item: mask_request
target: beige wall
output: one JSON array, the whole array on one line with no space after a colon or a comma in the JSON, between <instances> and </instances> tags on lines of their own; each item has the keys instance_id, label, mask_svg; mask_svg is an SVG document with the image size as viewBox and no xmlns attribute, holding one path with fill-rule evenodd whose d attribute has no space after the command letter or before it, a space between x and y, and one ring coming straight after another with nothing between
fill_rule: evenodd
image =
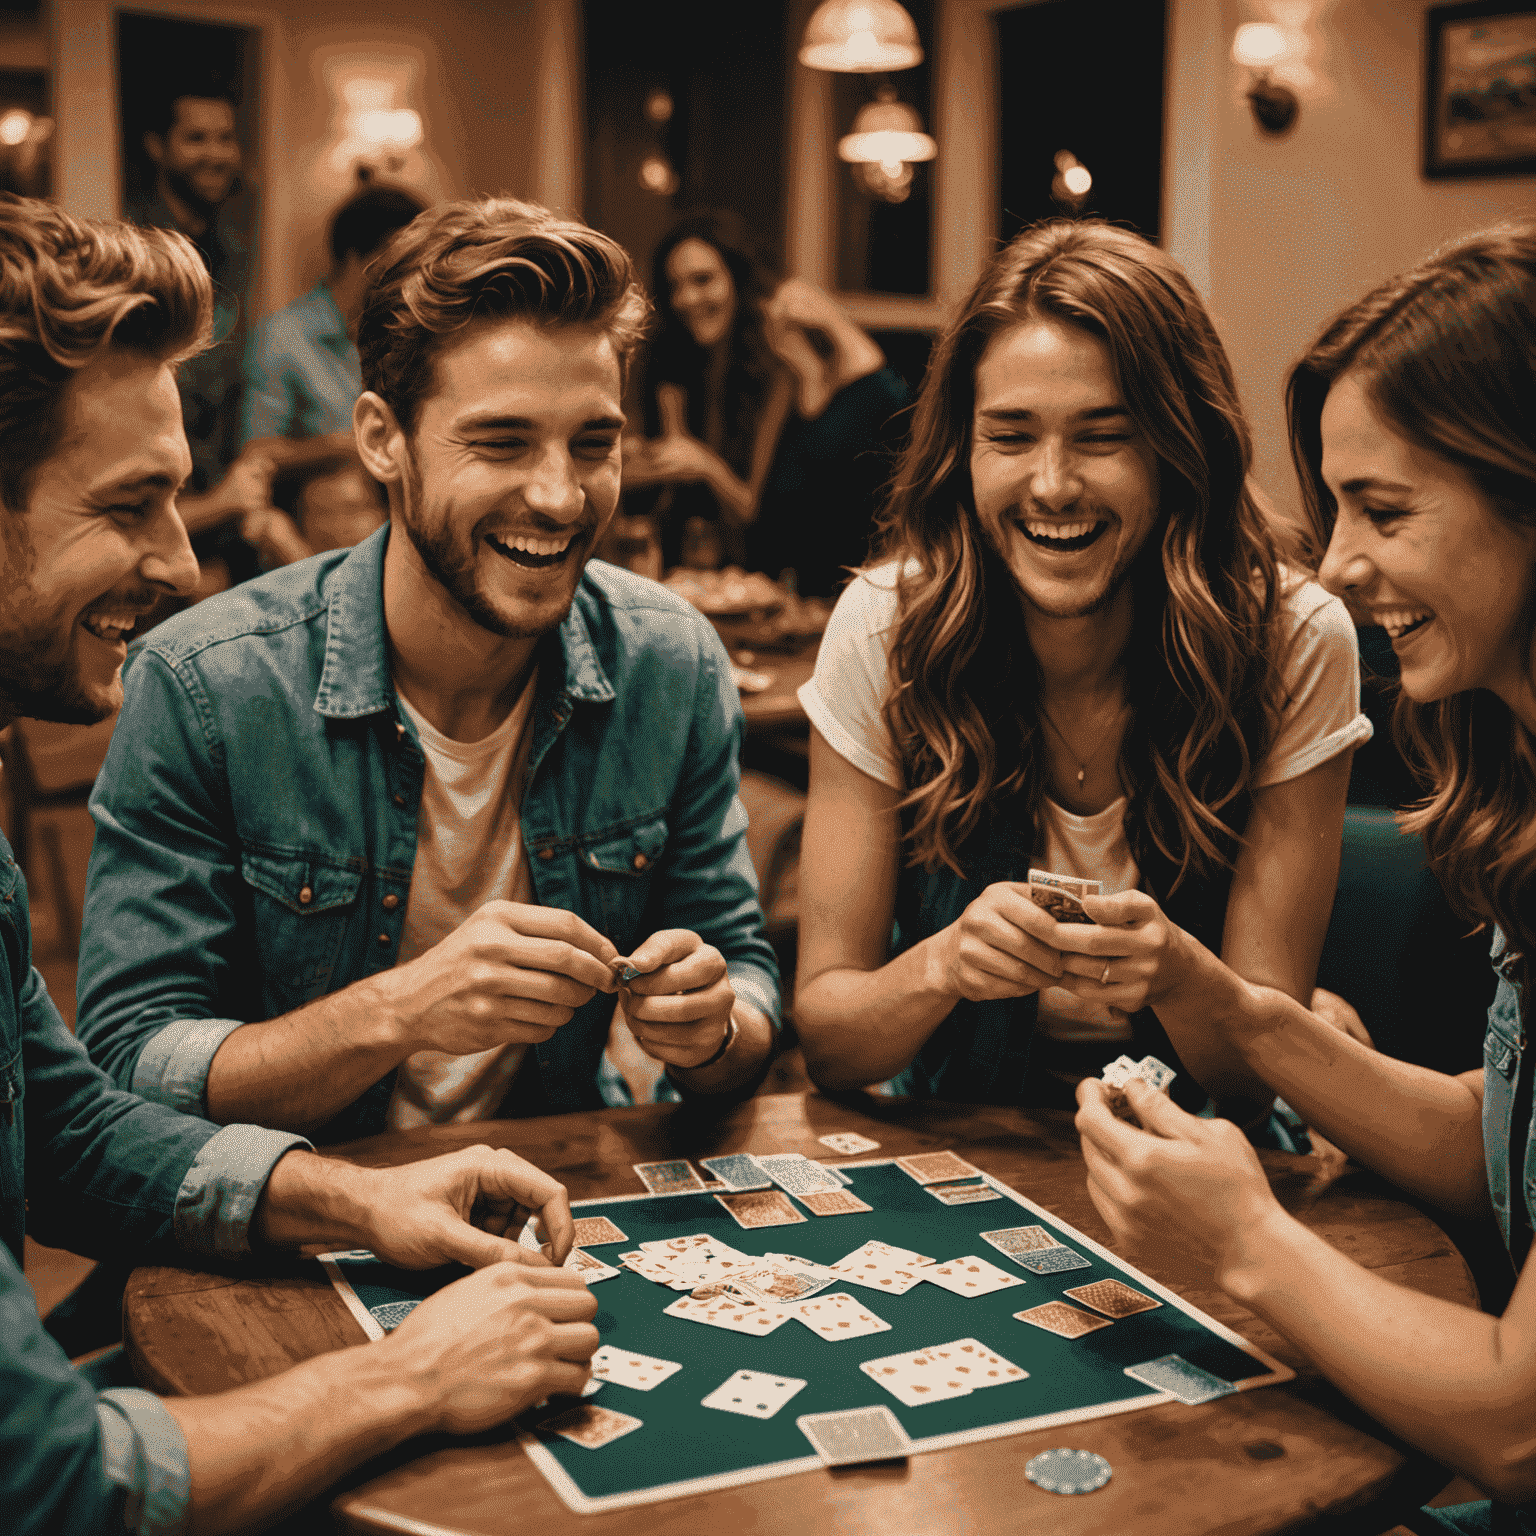
<instances>
[{"instance_id":1,"label":"beige wall","mask_svg":"<svg viewBox=\"0 0 1536 1536\"><path fill-rule=\"evenodd\" d=\"M136 0L132 9L261 27L268 44L264 73L265 137L259 170L265 207L254 309L259 315L287 302L325 271L324 230L329 213L351 188L347 171L332 164L328 153L336 138L335 79L349 70L400 79L396 105L413 107L423 115L427 141L408 164L408 178L431 197L507 191L579 209L579 66L575 0L434 0L429 7L392 0L277 0L249 5L236 0ZM110 0L55 0L53 36L59 130L60 199L70 210L89 217L116 213L117 172Z\"/></svg>"},{"instance_id":2,"label":"beige wall","mask_svg":"<svg viewBox=\"0 0 1536 1536\"><path fill-rule=\"evenodd\" d=\"M1259 477L1283 507L1297 504L1286 443L1281 390L1287 368L1330 314L1452 236L1509 215L1536 211L1536 178L1429 182L1420 175L1424 21L1421 0L1311 0L1308 67L1317 78L1304 89L1299 123L1285 140L1266 139L1256 129L1228 53L1234 29L1243 20L1266 19L1266 8L1239 0L1172 0L1165 194L1169 246L1211 302L1255 430Z\"/></svg>"}]
</instances>

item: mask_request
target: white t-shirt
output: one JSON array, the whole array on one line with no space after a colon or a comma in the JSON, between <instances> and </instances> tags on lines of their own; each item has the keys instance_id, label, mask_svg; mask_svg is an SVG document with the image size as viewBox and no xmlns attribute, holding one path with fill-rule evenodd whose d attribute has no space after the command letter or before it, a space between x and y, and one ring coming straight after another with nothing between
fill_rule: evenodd
<instances>
[{"instance_id":1,"label":"white t-shirt","mask_svg":"<svg viewBox=\"0 0 1536 1536\"><path fill-rule=\"evenodd\" d=\"M1352 621L1342 603L1313 581L1284 570L1278 616L1285 700L1274 743L1253 777L1254 789L1289 781L1370 738L1373 728L1361 711L1358 645ZM897 562L891 561L858 574L841 595L826 629L813 676L798 693L811 721L832 748L855 767L896 790L907 789L881 713L889 690L889 650L897 614ZM1041 861L1046 869L1101 881L1104 895L1138 887L1142 881L1124 830L1124 797L1092 816L1076 816L1048 797L1043 801ZM1057 987L1041 993L1039 1028L1055 1038L1108 1040L1129 1034L1128 1028Z\"/></svg>"},{"instance_id":2,"label":"white t-shirt","mask_svg":"<svg viewBox=\"0 0 1536 1536\"><path fill-rule=\"evenodd\" d=\"M413 960L451 933L486 902L499 899L527 903L535 899L521 835L521 802L536 671L505 721L491 735L470 744L440 734L400 693L400 705L415 726L426 759L416 849L397 964ZM485 1119L495 1114L527 1048L515 1043L463 1056L429 1050L415 1053L401 1064L386 1117L390 1129Z\"/></svg>"}]
</instances>

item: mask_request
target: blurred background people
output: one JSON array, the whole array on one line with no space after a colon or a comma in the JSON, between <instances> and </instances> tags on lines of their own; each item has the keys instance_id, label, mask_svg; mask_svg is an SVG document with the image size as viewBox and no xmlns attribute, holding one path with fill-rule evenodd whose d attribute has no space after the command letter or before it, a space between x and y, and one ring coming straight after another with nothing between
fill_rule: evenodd
<instances>
[{"instance_id":1,"label":"blurred background people","mask_svg":"<svg viewBox=\"0 0 1536 1536\"><path fill-rule=\"evenodd\" d=\"M652 294L661 320L647 370L645 408L650 440L626 453L625 487L665 486L655 504L666 565L738 563L774 574L792 567L802 594L831 595L843 582L843 568L865 559L875 506L888 475L906 389L874 341L817 288L800 280L779 281L757 252L740 219L728 211L707 211L681 219L657 247Z\"/></svg>"},{"instance_id":2,"label":"blurred background people","mask_svg":"<svg viewBox=\"0 0 1536 1536\"><path fill-rule=\"evenodd\" d=\"M362 388L355 332L366 286L366 268L375 254L427 206L418 196L402 188L371 184L340 206L331 220L328 239L332 269L326 279L257 325L246 359L241 436L244 453L267 456L283 479L296 480L293 518L274 509L251 520L244 530L272 566L318 551L354 546L380 525L387 516L387 502L356 454L352 428L352 408Z\"/></svg>"},{"instance_id":3,"label":"blurred background people","mask_svg":"<svg viewBox=\"0 0 1536 1536\"><path fill-rule=\"evenodd\" d=\"M243 158L232 88L214 74L189 73L171 81L151 105L141 145L155 172L147 195L129 200L124 214L137 225L178 230L193 242L215 284L214 345L177 370L184 424L193 463L192 477L178 504L202 570L197 596L203 596L257 573L257 550L240 535L241 520L261 518L270 507L274 462L260 451L238 452L242 381L239 329L249 302L250 259L246 244L221 215L238 188Z\"/></svg>"}]
</instances>

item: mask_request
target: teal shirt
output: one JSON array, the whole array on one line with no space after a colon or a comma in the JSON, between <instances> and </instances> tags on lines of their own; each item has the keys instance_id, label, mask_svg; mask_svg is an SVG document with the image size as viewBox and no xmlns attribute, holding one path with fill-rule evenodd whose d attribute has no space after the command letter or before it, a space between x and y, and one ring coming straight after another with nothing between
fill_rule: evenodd
<instances>
[{"instance_id":1,"label":"teal shirt","mask_svg":"<svg viewBox=\"0 0 1536 1536\"><path fill-rule=\"evenodd\" d=\"M324 554L263 576L172 618L135 644L124 672L125 702L90 806L97 825L88 881L78 987L80 1039L120 1085L191 1113L204 1113L208 1068L222 1041L246 1022L275 1018L395 964L415 857L425 758L390 677L381 590L388 524L353 550ZM743 716L723 645L705 619L658 584L595 560L585 568L568 618L541 643L521 825L537 902L575 912L626 953L659 928L688 928L722 952L737 994L777 1018L779 978L763 929L738 788ZM523 1114L604 1107L598 1076L614 1000L601 992L536 1048L538 1078ZM325 1129L329 1140L383 1129L393 1070Z\"/></svg>"},{"instance_id":2,"label":"teal shirt","mask_svg":"<svg viewBox=\"0 0 1536 1536\"><path fill-rule=\"evenodd\" d=\"M240 444L267 437L308 438L351 430L353 408L362 388L359 356L328 285L323 282L258 324L247 355Z\"/></svg>"}]
</instances>

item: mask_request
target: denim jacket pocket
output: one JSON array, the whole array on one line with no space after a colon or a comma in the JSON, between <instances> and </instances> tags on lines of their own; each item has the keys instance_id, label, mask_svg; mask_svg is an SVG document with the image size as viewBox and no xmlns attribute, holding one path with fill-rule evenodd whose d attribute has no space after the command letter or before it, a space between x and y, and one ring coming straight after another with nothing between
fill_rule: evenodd
<instances>
[{"instance_id":1,"label":"denim jacket pocket","mask_svg":"<svg viewBox=\"0 0 1536 1536\"><path fill-rule=\"evenodd\" d=\"M624 953L647 936L639 931L651 890L654 871L667 842L668 830L665 818L656 814L622 827L604 829L578 842L577 857L583 880L592 896L592 910L601 911L604 934Z\"/></svg>"},{"instance_id":2,"label":"denim jacket pocket","mask_svg":"<svg viewBox=\"0 0 1536 1536\"><path fill-rule=\"evenodd\" d=\"M241 873L252 894L256 941L261 960L266 1006L281 1011L326 995L349 921L356 909L363 878L362 861L344 862L315 852L258 847L242 852Z\"/></svg>"}]
</instances>

